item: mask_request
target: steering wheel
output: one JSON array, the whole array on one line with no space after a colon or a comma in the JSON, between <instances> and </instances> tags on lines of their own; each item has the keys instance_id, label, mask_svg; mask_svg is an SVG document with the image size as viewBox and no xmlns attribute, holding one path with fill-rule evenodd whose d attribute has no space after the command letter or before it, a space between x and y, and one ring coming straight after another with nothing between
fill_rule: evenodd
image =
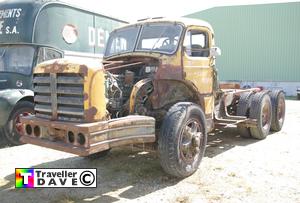
<instances>
[{"instance_id":1,"label":"steering wheel","mask_svg":"<svg viewBox=\"0 0 300 203\"><path fill-rule=\"evenodd\" d=\"M170 39L165 39L162 43L162 47L165 46L166 46L170 45L170 41L171 43ZM176 41L176 45L178 43L178 39L174 39L173 41L174 45L173 43L174 46Z\"/></svg>"}]
</instances>

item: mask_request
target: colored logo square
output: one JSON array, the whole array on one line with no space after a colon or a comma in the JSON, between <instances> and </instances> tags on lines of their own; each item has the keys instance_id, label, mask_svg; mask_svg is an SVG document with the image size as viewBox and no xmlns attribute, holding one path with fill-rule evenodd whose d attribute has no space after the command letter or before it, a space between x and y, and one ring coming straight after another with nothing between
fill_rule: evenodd
<instances>
[{"instance_id":1,"label":"colored logo square","mask_svg":"<svg viewBox=\"0 0 300 203\"><path fill-rule=\"evenodd\" d=\"M15 187L18 188L33 188L34 186L34 169L30 169L19 168L15 169Z\"/></svg>"}]
</instances>

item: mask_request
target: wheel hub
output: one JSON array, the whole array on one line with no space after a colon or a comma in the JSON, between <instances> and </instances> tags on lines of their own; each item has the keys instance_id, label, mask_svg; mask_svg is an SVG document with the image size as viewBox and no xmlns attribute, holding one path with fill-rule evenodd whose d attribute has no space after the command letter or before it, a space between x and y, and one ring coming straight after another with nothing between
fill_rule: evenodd
<instances>
[{"instance_id":1,"label":"wheel hub","mask_svg":"<svg viewBox=\"0 0 300 203\"><path fill-rule=\"evenodd\" d=\"M181 135L181 156L186 160L192 162L197 154L200 152L201 140L202 136L201 127L198 120L192 119L188 121L184 127L183 131Z\"/></svg>"},{"instance_id":2,"label":"wheel hub","mask_svg":"<svg viewBox=\"0 0 300 203\"><path fill-rule=\"evenodd\" d=\"M269 106L267 102L265 102L263 103L262 114L262 125L264 129L267 129L269 124L270 124L271 116L270 117L271 111L271 109L270 104Z\"/></svg>"},{"instance_id":3,"label":"wheel hub","mask_svg":"<svg viewBox=\"0 0 300 203\"><path fill-rule=\"evenodd\" d=\"M279 99L278 104L277 114L276 117L277 115L277 119L279 122L283 122L285 113L285 104L284 99Z\"/></svg>"}]
</instances>

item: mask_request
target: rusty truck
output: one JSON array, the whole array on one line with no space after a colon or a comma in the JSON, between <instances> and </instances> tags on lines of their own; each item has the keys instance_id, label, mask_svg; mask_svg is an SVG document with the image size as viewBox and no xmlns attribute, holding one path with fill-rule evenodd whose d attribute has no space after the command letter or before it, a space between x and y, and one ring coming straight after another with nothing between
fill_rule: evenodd
<instances>
[{"instance_id":1,"label":"rusty truck","mask_svg":"<svg viewBox=\"0 0 300 203\"><path fill-rule=\"evenodd\" d=\"M220 53L220 49L215 46L215 38L213 30L209 23L200 20L186 19L182 18L178 19L156 18L140 21L111 31L106 47L103 62L98 64L82 61L77 61L62 59L56 59L39 64L34 70L33 78L34 90L34 106L35 114L21 118L23 129L22 141L28 143L84 156L105 155L111 148L127 145L150 145L158 151L161 166L168 174L179 177L185 177L194 173L197 169L205 152L208 133L212 131L217 127L236 126L240 135L247 138L264 139L272 131L280 131L284 122L285 114L285 100L284 93L280 90L271 91L259 88L241 89L235 84L220 84L217 77L216 58Z\"/></svg>"}]
</instances>

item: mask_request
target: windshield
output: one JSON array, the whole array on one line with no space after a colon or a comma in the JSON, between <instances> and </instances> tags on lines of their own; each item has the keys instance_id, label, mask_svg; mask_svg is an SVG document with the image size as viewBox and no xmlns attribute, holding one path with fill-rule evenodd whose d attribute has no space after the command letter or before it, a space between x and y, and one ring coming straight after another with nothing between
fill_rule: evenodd
<instances>
[{"instance_id":1,"label":"windshield","mask_svg":"<svg viewBox=\"0 0 300 203\"><path fill-rule=\"evenodd\" d=\"M139 40L138 45L136 50L141 51L153 51L167 53L171 54L172 53L176 51L180 35L182 30L182 26L174 24L169 24L163 23L165 24L151 24L143 26L141 34Z\"/></svg>"},{"instance_id":2,"label":"windshield","mask_svg":"<svg viewBox=\"0 0 300 203\"><path fill-rule=\"evenodd\" d=\"M105 53L106 56L114 55L126 52L130 52L133 51L138 34L140 27L128 27L126 28L114 31L110 34L110 37L108 41L107 46Z\"/></svg>"},{"instance_id":3,"label":"windshield","mask_svg":"<svg viewBox=\"0 0 300 203\"><path fill-rule=\"evenodd\" d=\"M112 33L109 38L105 54L105 56L110 56L120 54L126 52L136 51L151 52L156 52L170 54L174 53L176 51L181 33L183 29L181 25L172 23L149 23L144 25L141 27L127 27L123 29L120 29ZM141 29L140 35L139 33L139 29Z\"/></svg>"},{"instance_id":4,"label":"windshield","mask_svg":"<svg viewBox=\"0 0 300 203\"><path fill-rule=\"evenodd\" d=\"M23 74L28 75L30 76L33 63L34 52L35 50L33 47L20 45L16 45L8 46L10 45L6 46L1 46L0 49L0 72L10 72Z\"/></svg>"}]
</instances>

